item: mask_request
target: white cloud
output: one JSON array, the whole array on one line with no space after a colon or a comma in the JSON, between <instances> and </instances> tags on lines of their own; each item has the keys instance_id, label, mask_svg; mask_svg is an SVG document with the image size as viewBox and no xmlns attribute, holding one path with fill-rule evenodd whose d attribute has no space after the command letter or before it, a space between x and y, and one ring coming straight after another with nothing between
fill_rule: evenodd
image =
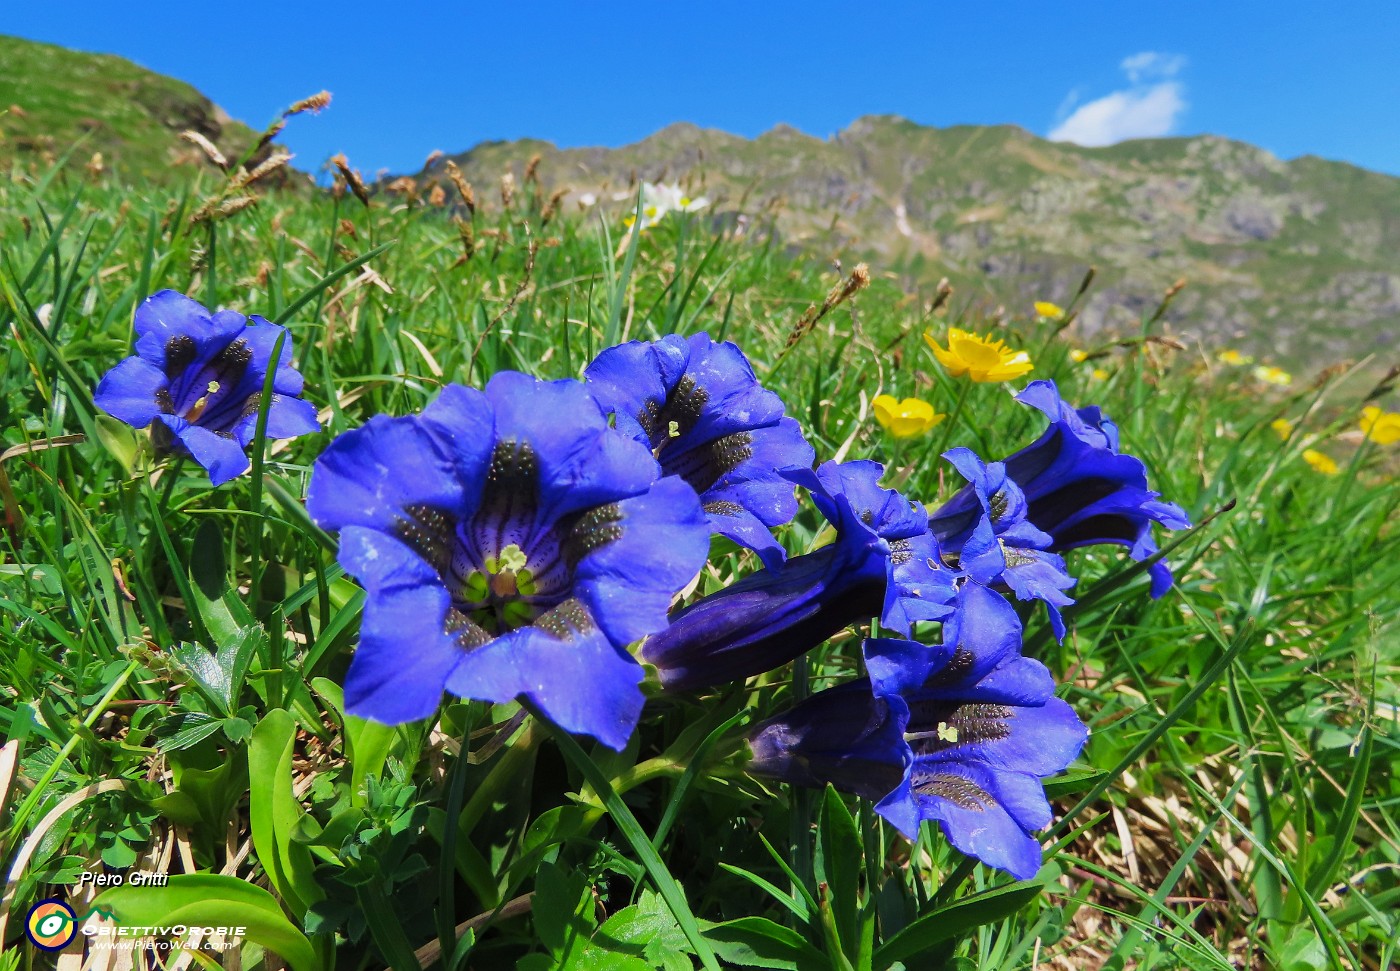
<instances>
[{"instance_id":1,"label":"white cloud","mask_svg":"<svg viewBox=\"0 0 1400 971\"><path fill-rule=\"evenodd\" d=\"M1120 65L1131 87L1080 105L1049 132L1050 140L1071 142L1086 146L1102 146L1133 138L1161 137L1173 133L1186 105L1184 84L1174 79L1186 65L1182 55L1142 52L1125 58ZM1060 115L1076 101L1077 90L1061 106Z\"/></svg>"},{"instance_id":2,"label":"white cloud","mask_svg":"<svg viewBox=\"0 0 1400 971\"><path fill-rule=\"evenodd\" d=\"M1140 52L1124 59L1120 64L1120 69L1124 71L1131 83L1136 84L1145 81L1163 80L1175 77L1185 66L1186 58L1181 55L1156 52Z\"/></svg>"}]
</instances>

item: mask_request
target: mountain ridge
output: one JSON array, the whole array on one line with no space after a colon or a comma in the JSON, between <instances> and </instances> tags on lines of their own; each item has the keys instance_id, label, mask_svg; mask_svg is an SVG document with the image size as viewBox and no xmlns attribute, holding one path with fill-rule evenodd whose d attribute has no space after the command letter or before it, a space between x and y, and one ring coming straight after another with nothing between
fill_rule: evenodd
<instances>
[{"instance_id":1,"label":"mountain ridge","mask_svg":"<svg viewBox=\"0 0 1400 971\"><path fill-rule=\"evenodd\" d=\"M1092 148L1043 139L1015 125L929 127L894 115L868 115L824 139L783 124L750 138L679 121L625 147L560 148L540 139L484 143L451 157L470 181L491 182L509 169L521 178L531 156L541 155L538 175L548 192L570 185L578 196L646 181L681 180L711 196L717 210L778 208L775 225L785 241L877 261L916 288L948 276L967 293L1022 309L1036 299L1066 300L1089 265L1098 267L1099 281L1080 318L1086 331L1124 330L1180 276L1190 281L1168 319L1179 332L1297 362L1392 350L1400 337L1400 273L1391 254L1400 250L1400 178L1315 156L1283 160L1262 148L1213 134L1141 139ZM436 167L416 174L422 183L445 180Z\"/></svg>"}]
</instances>

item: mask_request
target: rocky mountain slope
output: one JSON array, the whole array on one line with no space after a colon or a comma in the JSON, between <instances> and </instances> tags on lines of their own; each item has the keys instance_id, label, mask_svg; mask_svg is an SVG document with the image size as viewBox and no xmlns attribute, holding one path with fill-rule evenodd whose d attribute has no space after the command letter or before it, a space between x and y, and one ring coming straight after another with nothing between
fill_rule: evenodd
<instances>
[{"instance_id":1,"label":"rocky mountain slope","mask_svg":"<svg viewBox=\"0 0 1400 971\"><path fill-rule=\"evenodd\" d=\"M713 199L715 213L773 211L783 240L814 247L823 255L862 256L920 286L948 275L963 296L978 295L1024 312L1033 299L1067 300L1088 265L1097 265L1100 277L1080 322L1086 331L1127 329L1179 277L1190 281L1167 318L1177 331L1293 363L1392 352L1400 341L1400 179L1311 156L1285 162L1259 148L1213 136L1140 140L1094 149L1049 142L1010 126L934 129L891 116L871 116L824 140L781 126L752 140L680 123L622 149L558 149L545 142L486 143L453 158L472 182L491 184L509 169L520 179L528 159L538 154L541 181L609 198L636 179L679 180ZM440 163L418 177L425 181L443 179Z\"/></svg>"}]
</instances>

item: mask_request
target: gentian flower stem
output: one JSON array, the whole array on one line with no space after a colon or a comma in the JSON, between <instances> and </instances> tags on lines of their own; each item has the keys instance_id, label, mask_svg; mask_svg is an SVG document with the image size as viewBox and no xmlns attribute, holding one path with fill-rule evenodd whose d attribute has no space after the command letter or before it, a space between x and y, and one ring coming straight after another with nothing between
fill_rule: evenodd
<instances>
[{"instance_id":1,"label":"gentian flower stem","mask_svg":"<svg viewBox=\"0 0 1400 971\"><path fill-rule=\"evenodd\" d=\"M176 456L175 461L166 469L165 474L167 480L162 491L158 505L159 513L163 518L166 513L175 487L179 480L179 475L182 470L185 460L185 456Z\"/></svg>"},{"instance_id":2,"label":"gentian flower stem","mask_svg":"<svg viewBox=\"0 0 1400 971\"><path fill-rule=\"evenodd\" d=\"M960 381L958 393L954 406L947 418L943 423L944 430L937 449L930 453L924 453L925 465L929 455L940 455L947 450L964 407L971 385L969 381Z\"/></svg>"},{"instance_id":3,"label":"gentian flower stem","mask_svg":"<svg viewBox=\"0 0 1400 971\"><path fill-rule=\"evenodd\" d=\"M710 971L719 971L720 967L689 906L683 891L657 853L650 839L604 773L570 734L554 725L528 697L522 696L521 703L551 735L567 760L577 768L603 801L607 811L631 845L704 967Z\"/></svg>"},{"instance_id":4,"label":"gentian flower stem","mask_svg":"<svg viewBox=\"0 0 1400 971\"><path fill-rule=\"evenodd\" d=\"M455 921L455 852L459 831L456 822L463 806L469 738L474 725L469 717L463 724L457 759L453 767L445 809L445 822L441 847L442 851L439 863L439 883L438 924L439 941L444 954L452 954L456 942Z\"/></svg>"},{"instance_id":5,"label":"gentian flower stem","mask_svg":"<svg viewBox=\"0 0 1400 971\"><path fill-rule=\"evenodd\" d=\"M532 774L536 753L546 734L531 720L526 722L522 731L507 747L503 755L472 794L456 819L460 837L469 835L505 788Z\"/></svg>"},{"instance_id":6,"label":"gentian flower stem","mask_svg":"<svg viewBox=\"0 0 1400 971\"><path fill-rule=\"evenodd\" d=\"M251 465L251 508L255 515L250 544L250 595L256 615L260 597L263 572L262 543L263 521L261 517L264 467L268 417L273 396L273 388L276 372L274 368L269 368L264 378L252 444ZM287 330L282 330L274 341L271 357L273 361L279 361L287 338ZM211 224L211 248L213 230Z\"/></svg>"},{"instance_id":7,"label":"gentian flower stem","mask_svg":"<svg viewBox=\"0 0 1400 971\"><path fill-rule=\"evenodd\" d=\"M796 786L791 792L790 807L790 831L789 842L794 871L808 888L815 885L815 874L811 843L812 825L814 821L814 790ZM810 696L810 661L805 652L793 661L792 694L794 705L803 701ZM795 886L791 889L795 897L801 889Z\"/></svg>"}]
</instances>

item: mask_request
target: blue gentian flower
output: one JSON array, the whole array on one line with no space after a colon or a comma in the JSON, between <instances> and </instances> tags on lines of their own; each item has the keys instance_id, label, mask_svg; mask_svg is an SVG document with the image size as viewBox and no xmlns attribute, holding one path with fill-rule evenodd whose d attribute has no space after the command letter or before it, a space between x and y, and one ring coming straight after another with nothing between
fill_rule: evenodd
<instances>
[{"instance_id":1,"label":"blue gentian flower","mask_svg":"<svg viewBox=\"0 0 1400 971\"><path fill-rule=\"evenodd\" d=\"M971 580L988 587L1009 588L1021 600L1039 599L1046 604L1055 635L1062 640L1066 631L1060 608L1074 602L1063 592L1077 582L1066 571L1063 558L1046 550L1052 545L1052 537L1026 520L1029 506L1022 490L1007 474L1004 462L985 463L970 449L957 448L944 455L967 480L980 505L961 517L968 525L947 535L942 545L945 555L958 557L959 567Z\"/></svg>"},{"instance_id":2,"label":"blue gentian flower","mask_svg":"<svg viewBox=\"0 0 1400 971\"><path fill-rule=\"evenodd\" d=\"M1068 704L1054 697L1055 681L1042 663L1019 654L1021 630L1014 608L1000 596L972 582L959 593L965 600L956 633L945 628L945 645L934 649L908 640L867 640L864 652L874 694L896 709L896 698L909 713L903 734L912 754L900 784L877 804L877 811L912 840L923 820L938 820L950 843L962 852L1022 879L1032 879L1042 862L1039 842L1032 834L1048 825L1052 817L1041 779L1062 771L1077 757L1087 738L1087 729Z\"/></svg>"},{"instance_id":3,"label":"blue gentian flower","mask_svg":"<svg viewBox=\"0 0 1400 971\"><path fill-rule=\"evenodd\" d=\"M815 455L794 419L784 416L784 404L776 394L761 387L743 353L731 342L718 343L703 333L686 338L671 334L655 342L633 341L606 349L585 370L588 387L605 411L615 416L616 426L652 449L666 474L681 476L699 494L713 531L757 552L768 567L782 563L786 553L771 533L771 528L789 522L798 510L792 483L783 477L784 472L811 468Z\"/></svg>"},{"instance_id":4,"label":"blue gentian flower","mask_svg":"<svg viewBox=\"0 0 1400 971\"><path fill-rule=\"evenodd\" d=\"M843 628L878 617L883 627L906 635L915 621L938 620L951 614L956 575L943 562L922 506L876 484L884 469L876 462L855 461L846 463L826 462L817 471L803 470L788 475L809 489L815 504L837 531L832 544L757 572L680 610L667 628L649 638L642 647L643 660L655 667L662 684L670 690L696 690L746 678L775 668L817 646Z\"/></svg>"},{"instance_id":5,"label":"blue gentian flower","mask_svg":"<svg viewBox=\"0 0 1400 971\"><path fill-rule=\"evenodd\" d=\"M435 712L444 689L460 697L503 703L524 695L561 727L623 749L642 710L641 668L625 646L664 626L670 598L701 569L708 552L708 525L693 490L678 477L663 477L648 448L612 427L581 382L543 382L520 373L502 372L483 391L450 384L418 417L374 416L365 426L339 436L316 462L308 492L307 509L321 527L339 531L339 561L367 590L360 642L344 686L348 712L392 724L423 718Z\"/></svg>"},{"instance_id":6,"label":"blue gentian flower","mask_svg":"<svg viewBox=\"0 0 1400 971\"><path fill-rule=\"evenodd\" d=\"M102 377L93 400L99 408L137 429L152 425L152 439L158 449L189 456L207 470L212 484L218 486L240 475L251 466L245 450L253 440L265 379L270 368L275 371L266 431L268 439L290 439L319 430L314 406L300 398L304 380L293 364L291 335L284 340L277 363L272 362L273 347L285 329L256 315L249 318L229 310L212 311L174 290L165 290L148 297L135 311L136 354L120 362Z\"/></svg>"},{"instance_id":7,"label":"blue gentian flower","mask_svg":"<svg viewBox=\"0 0 1400 971\"><path fill-rule=\"evenodd\" d=\"M868 678L814 694L791 710L756 727L750 734L751 773L798 785L819 787L826 784L877 801L876 810L912 840L924 820L937 820L954 848L1022 879L1033 878L1041 863L1041 849L1033 833L1049 824L1052 816L1041 779L1064 770L1080 752L1088 732L1068 704L1054 697L1054 682L1044 665L1019 653L1021 629L1013 607L1002 597L974 582L960 590L960 624L944 623L945 645L932 648L909 640L873 639L864 642Z\"/></svg>"},{"instance_id":8,"label":"blue gentian flower","mask_svg":"<svg viewBox=\"0 0 1400 971\"><path fill-rule=\"evenodd\" d=\"M1183 510L1174 503L1160 501L1159 493L1148 489L1145 465L1137 458L1119 452L1118 427L1095 407L1076 410L1061 399L1053 382L1036 381L1016 398L1049 416L1050 426L1040 439L1005 460L1005 473L1022 491L1027 505L1025 520L1052 538L1045 551L1055 553L1082 546L1108 543L1126 545L1135 560L1146 559L1158 550L1150 529L1153 521L1175 530L1191 525ZM958 545L956 540L981 513L982 503L971 483L931 516L930 529L946 544ZM1158 562L1150 568L1152 597L1160 597L1170 586L1173 578L1165 563Z\"/></svg>"}]
</instances>

